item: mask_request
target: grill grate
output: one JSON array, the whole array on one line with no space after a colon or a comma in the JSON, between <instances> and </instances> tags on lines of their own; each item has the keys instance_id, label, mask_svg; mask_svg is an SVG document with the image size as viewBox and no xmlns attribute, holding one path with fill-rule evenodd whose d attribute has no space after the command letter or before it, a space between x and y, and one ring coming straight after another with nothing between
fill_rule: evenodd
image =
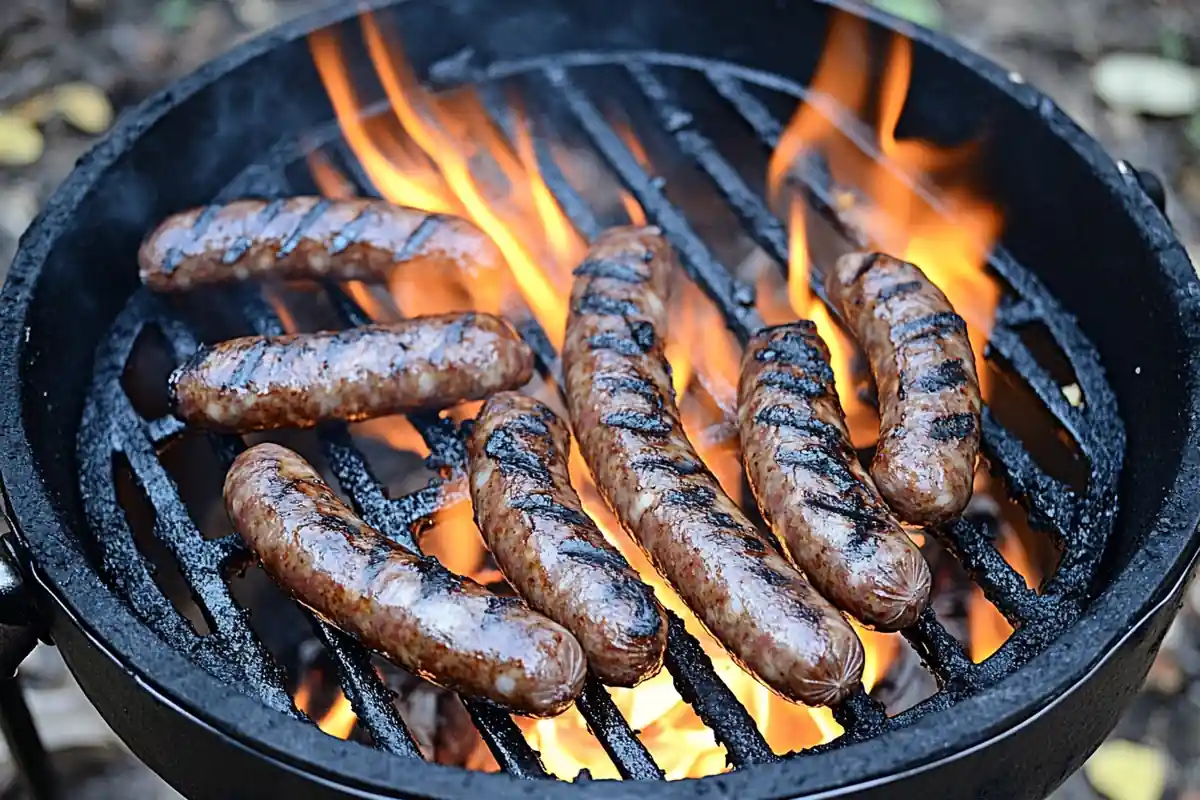
<instances>
[{"instance_id":1,"label":"grill grate","mask_svg":"<svg viewBox=\"0 0 1200 800\"><path fill-rule=\"evenodd\" d=\"M1075 441L1091 468L1086 491L1078 493L1042 471L1016 438L985 409L983 450L994 472L1026 510L1031 525L1050 534L1064 552L1060 567L1039 595L1004 561L980 524L963 520L934 532L1017 631L994 656L977 666L929 609L905 635L938 681L939 693L893 718L861 690L833 712L846 734L807 755L879 735L993 683L1017 668L1073 621L1087 597L1111 522L1124 441L1115 401L1091 345L1038 280L998 247L988 264L1013 289L999 307L988 350L1026 383ZM98 351L94 381L80 428L81 489L94 538L94 553L108 581L164 640L219 678L287 714L304 719L285 690L283 673L251 629L224 579L231 568L249 557L236 535L206 541L197 529L155 450L184 430L174 418L144 419L134 410L121 385L121 373L142 330L155 327L163 333L177 362L194 352L198 340L162 300L143 290L133 296ZM622 141L570 73L566 62L493 70L493 77L524 76L564 109L605 163L677 248L687 273L719 307L729 327L743 343L760 324L751 289L734 279ZM465 448L454 423L431 413L409 417L431 451L427 464L440 476L415 493L390 499L342 423L318 430L323 456L356 513L396 542L419 553L415 532L438 510L464 500ZM786 229L716 147L670 87L670 68L697 66L661 55L608 60L627 74L683 156L711 180L753 241L780 264L788 264ZM778 760L681 619L670 613L666 666L678 691L727 751L730 765L741 767ZM376 747L399 756L419 757L418 749L364 650L349 637L308 614L317 637L332 657L344 692ZM155 508L154 532L177 559L212 632L197 636L157 586L117 498L113 462L118 454L127 460L132 474ZM315 142L369 194L376 194L332 123L298 141L283 142L234 181L217 201L246 196L277 197L313 189L303 165L304 150ZM665 776L597 680L590 677L577 707L624 778L661 779ZM783 128L748 87L767 88L803 101L804 89L789 82L727 65L700 64L701 75L767 148L774 147ZM512 719L500 709L479 701L465 701L472 719L502 769L522 778L550 777ZM570 186L544 144L551 138L548 117L534 115L534 135L541 175L580 234L591 239L602 229L592 209ZM1070 362L1087 403L1073 407L1017 334L1021 325L1042 323ZM865 238L839 215L829 174L815 163L794 178L810 206L851 244ZM281 333L281 323L257 289L230 289L246 321L260 333ZM536 352L544 375L561 374L557 355L535 322L517 326ZM327 286L329 297L346 325L364 324L370 319L338 286ZM512 133L492 83L481 87L481 96L499 129ZM215 451L226 466L245 444L238 437L209 436Z\"/></svg>"}]
</instances>

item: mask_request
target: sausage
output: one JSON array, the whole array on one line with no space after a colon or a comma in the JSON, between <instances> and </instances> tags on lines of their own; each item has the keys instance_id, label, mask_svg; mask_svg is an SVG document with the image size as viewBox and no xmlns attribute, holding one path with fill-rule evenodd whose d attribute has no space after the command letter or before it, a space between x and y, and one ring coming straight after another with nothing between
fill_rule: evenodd
<instances>
[{"instance_id":1,"label":"sausage","mask_svg":"<svg viewBox=\"0 0 1200 800\"><path fill-rule=\"evenodd\" d=\"M334 332L303 333L273 337L251 336L229 340L201 349L172 373L169 384L174 413L189 423L219 431L239 433L282 428L308 428L326 420L354 420L424 409L444 408L464 401L482 399L497 391L519 387L532 377L533 353L505 321L479 312L422 317L385 325L373 325Z\"/></svg>"},{"instance_id":2,"label":"sausage","mask_svg":"<svg viewBox=\"0 0 1200 800\"><path fill-rule=\"evenodd\" d=\"M866 353L879 391L881 434L870 472L880 493L902 520L917 525L942 524L960 515L970 500L980 439L981 393L965 321L954 311L944 294L914 265L880 253L855 253L841 257L827 277L827 293Z\"/></svg>"},{"instance_id":3,"label":"sausage","mask_svg":"<svg viewBox=\"0 0 1200 800\"><path fill-rule=\"evenodd\" d=\"M812 322L802 321L761 330L750 340L741 365L738 407L742 452L748 480L765 519L810 581L832 604L878 630L893 631L912 625L928 603L932 579L926 561L882 499L853 449L836 390L829 351Z\"/></svg>"},{"instance_id":4,"label":"sausage","mask_svg":"<svg viewBox=\"0 0 1200 800\"><path fill-rule=\"evenodd\" d=\"M453 270L464 276L503 268L505 263L497 246L472 223L457 217L398 206L376 199L331 200L319 197L296 197L277 200L242 200L188 210L169 217L145 239L138 253L141 280L152 289L161 292L184 291L198 285L267 278L385 281L394 267L402 263L434 272Z\"/></svg>"},{"instance_id":5,"label":"sausage","mask_svg":"<svg viewBox=\"0 0 1200 800\"><path fill-rule=\"evenodd\" d=\"M234 527L279 585L323 618L416 675L461 694L489 699L517 712L533 716L549 716L563 711L581 691L587 665L580 645L566 629L529 609L516 598L499 596L471 580L451 573L434 559L413 554L356 517L302 457L290 450L270 442L247 449L235 461L225 479L223 500Z\"/></svg>"},{"instance_id":6,"label":"sausage","mask_svg":"<svg viewBox=\"0 0 1200 800\"><path fill-rule=\"evenodd\" d=\"M652 591L587 516L569 480L568 460L571 443L567 425L542 403L513 391L492 396L481 410L468 441L469 481L476 522L502 573L530 606L571 630L581 644L594 674L610 685L632 687L661 669L667 633L666 618Z\"/></svg>"},{"instance_id":7,"label":"sausage","mask_svg":"<svg viewBox=\"0 0 1200 800\"><path fill-rule=\"evenodd\" d=\"M566 390L572 425L582 453L603 496L655 566L720 643L752 674L786 698L814 705L837 703L860 683L864 660L863 648L852 628L814 589L729 498L696 453L682 428L663 349L667 317L667 288L676 266L674 254L656 227L626 227L609 230L598 238L584 262L576 269L563 356Z\"/></svg>"}]
</instances>

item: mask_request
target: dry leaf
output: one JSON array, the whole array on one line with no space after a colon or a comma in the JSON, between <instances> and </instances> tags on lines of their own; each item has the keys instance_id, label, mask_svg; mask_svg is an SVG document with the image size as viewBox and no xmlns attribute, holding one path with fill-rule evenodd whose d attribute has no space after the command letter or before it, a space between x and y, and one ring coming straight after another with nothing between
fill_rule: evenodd
<instances>
[{"instance_id":1,"label":"dry leaf","mask_svg":"<svg viewBox=\"0 0 1200 800\"><path fill-rule=\"evenodd\" d=\"M82 132L94 135L106 131L112 124L114 113L112 106L106 95L98 88L88 83L76 82L61 85L54 90L55 102L55 110L70 124Z\"/></svg>"},{"instance_id":2,"label":"dry leaf","mask_svg":"<svg viewBox=\"0 0 1200 800\"><path fill-rule=\"evenodd\" d=\"M1092 786L1109 800L1160 800L1167 782L1168 760L1166 754L1152 747L1120 739L1110 739L1101 745L1083 767L1084 771Z\"/></svg>"},{"instance_id":3,"label":"dry leaf","mask_svg":"<svg viewBox=\"0 0 1200 800\"><path fill-rule=\"evenodd\" d=\"M11 166L25 166L38 162L44 151L44 138L33 122L11 113L0 112L0 165Z\"/></svg>"},{"instance_id":4,"label":"dry leaf","mask_svg":"<svg viewBox=\"0 0 1200 800\"><path fill-rule=\"evenodd\" d=\"M1200 108L1200 73L1185 64L1156 56L1133 53L1113 53L1102 58L1092 70L1092 83L1096 94L1111 108L1128 113L1169 117L1188 116Z\"/></svg>"}]
</instances>

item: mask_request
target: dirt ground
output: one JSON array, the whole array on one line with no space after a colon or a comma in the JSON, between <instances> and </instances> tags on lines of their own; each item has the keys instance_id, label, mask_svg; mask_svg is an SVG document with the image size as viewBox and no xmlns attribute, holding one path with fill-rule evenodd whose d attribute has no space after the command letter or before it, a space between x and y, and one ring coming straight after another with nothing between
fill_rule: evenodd
<instances>
[{"instance_id":1,"label":"dirt ground","mask_svg":"<svg viewBox=\"0 0 1200 800\"><path fill-rule=\"evenodd\" d=\"M1150 54L1200 66L1200 0L939 0L895 0L887 6L926 15L934 8L941 28L1020 73L1048 93L1117 157L1159 174L1167 185L1170 217L1195 259L1200 257L1200 108L1169 118L1153 118L1110 107L1098 97L1091 77L1097 61L1115 52ZM17 109L19 104L69 82L81 82L100 91L117 113L246 38L323 3L319 0L3 0L0 4L0 111ZM1073 800L1106 796L1116 800L1153 800L1160 797L1200 800L1200 679L1200 617L1200 597L1193 597L1174 629L1147 686L1108 745L1057 796ZM104 111L91 104L74 125L51 112L38 124L43 153L26 166L0 165L0 277L6 270L20 235L45 200L95 138L79 129L103 127ZM90 717L86 725L101 732L84 743L67 737L71 748L112 746ZM4 152L7 128L0 126L0 157ZM70 680L60 671L54 679L60 686ZM1 797L20 796L14 789Z\"/></svg>"}]
</instances>

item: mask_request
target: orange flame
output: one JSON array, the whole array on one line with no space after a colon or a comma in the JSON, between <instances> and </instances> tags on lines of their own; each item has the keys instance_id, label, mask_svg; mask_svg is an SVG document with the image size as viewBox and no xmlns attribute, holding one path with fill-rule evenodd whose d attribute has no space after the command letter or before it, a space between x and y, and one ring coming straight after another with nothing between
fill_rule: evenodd
<instances>
[{"instance_id":1,"label":"orange flame","mask_svg":"<svg viewBox=\"0 0 1200 800\"><path fill-rule=\"evenodd\" d=\"M338 690L329 708L315 720L319 729L330 736L344 740L349 737L358 721L357 717L345 695ZM312 671L298 689L294 697L295 707L313 717L314 711L314 685L318 682L317 673Z\"/></svg>"},{"instance_id":2,"label":"orange flame","mask_svg":"<svg viewBox=\"0 0 1200 800\"><path fill-rule=\"evenodd\" d=\"M376 187L391 202L468 217L498 244L510 271L484 286L493 276L406 274L400 271L389 287L399 307L417 313L473 308L533 313L557 345L564 331L571 271L586 249L543 178L525 113L514 106L511 147L497 130L478 98L465 89L433 98L416 83L395 44L387 41L371 16L361 19L369 54L389 101L391 114L364 119L333 33L326 31L311 36L312 52L346 139ZM839 208L865 226L882 248L918 262L966 317L977 349L986 338L999 293L995 284L982 270L982 254L998 231L999 214L961 186L938 192L936 210L912 184L968 165L968 150L943 151L923 143L896 140L895 129L907 90L911 58L906 41L893 45L889 70L873 106L865 22L836 13L807 104L797 111L768 166L768 187L773 198L783 200L795 160L809 152L822 152L838 180L864 189L868 204L842 191ZM737 446L736 397L740 351L716 309L689 280L674 280L666 352L684 427L725 490L739 503L744 480ZM661 579L604 505L576 448L571 453L571 476L587 513L701 643L721 677L751 713L776 752L803 749L834 738L841 732L829 709L811 709L783 701L739 668ZM875 411L859 398L855 346L809 289L810 251L802 204L789 204L790 280L785 284L777 270L758 275L760 311L772 323L799 316L813 320L830 348L835 376L855 445L868 446L878 433ZM612 689L613 701L671 779L724 772L725 754L664 672L635 689ZM552 772L567 778L586 768L595 778L617 777L611 762L574 708L553 720L517 720ZM421 543L452 570L484 582L499 580L466 503L441 512ZM893 161L890 172L837 130L834 119L861 116L878 107L878 148ZM884 676L899 650L898 636L859 629L867 654L864 683L869 689ZM397 418L362 424L357 430L407 450L426 452L412 428ZM345 196L349 186L326 161L310 160L317 183L328 196ZM377 319L398 313L365 286L351 283L346 288ZM643 225L647 216L634 197L620 188L604 190L609 204L619 198L632 222ZM613 126L644 169L653 171L647 152L627 123ZM527 390L552 403L557 400L550 382L538 382ZM566 174L585 160L551 149ZM472 768L495 768L483 749L467 761ZM475 414L475 405L449 412L458 421Z\"/></svg>"}]
</instances>

